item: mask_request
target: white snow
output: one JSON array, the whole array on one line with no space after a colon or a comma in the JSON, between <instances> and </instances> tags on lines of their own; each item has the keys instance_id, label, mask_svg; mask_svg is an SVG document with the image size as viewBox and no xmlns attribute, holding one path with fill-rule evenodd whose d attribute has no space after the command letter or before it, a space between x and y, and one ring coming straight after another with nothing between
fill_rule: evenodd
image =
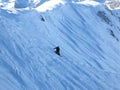
<instances>
[{"instance_id":1,"label":"white snow","mask_svg":"<svg viewBox=\"0 0 120 90\"><path fill-rule=\"evenodd\" d=\"M35 9L38 11L42 11L43 12L44 11L51 10L56 7L56 6L60 4L64 4L66 2L63 0L51 0L47 1Z\"/></svg>"},{"instance_id":2,"label":"white snow","mask_svg":"<svg viewBox=\"0 0 120 90\"><path fill-rule=\"evenodd\" d=\"M4 9L9 9L14 7L14 0L10 0L9 2L1 2L0 0L0 5L3 5L4 7Z\"/></svg>"},{"instance_id":3,"label":"white snow","mask_svg":"<svg viewBox=\"0 0 120 90\"><path fill-rule=\"evenodd\" d=\"M84 0L86 1L74 2L72 3L82 4L95 6L99 5L100 3L95 1L89 0Z\"/></svg>"}]
</instances>

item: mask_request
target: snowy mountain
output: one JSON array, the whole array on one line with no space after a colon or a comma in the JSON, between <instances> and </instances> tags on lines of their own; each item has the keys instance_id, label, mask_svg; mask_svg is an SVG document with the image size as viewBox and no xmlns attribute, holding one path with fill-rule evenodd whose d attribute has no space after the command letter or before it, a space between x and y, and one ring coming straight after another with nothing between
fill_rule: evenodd
<instances>
[{"instance_id":1,"label":"snowy mountain","mask_svg":"<svg viewBox=\"0 0 120 90\"><path fill-rule=\"evenodd\" d=\"M71 3L69 2L75 2L90 1L94 1L105 4L107 6L108 6L109 9L119 9L120 7L120 0L59 0L55 1L57 0L0 0L0 6L10 8L10 7L13 8L13 7L16 8L27 8L27 7L31 8L35 8L47 2L51 2L52 1L52 3L53 3L64 2L62 1L69 3L67 2Z\"/></svg>"},{"instance_id":2,"label":"snowy mountain","mask_svg":"<svg viewBox=\"0 0 120 90\"><path fill-rule=\"evenodd\" d=\"M119 59L120 53L120 9L115 9L111 10L102 2L95 1L89 0L77 0L72 1L58 0L59 1L52 0L34 3L33 7L29 7L32 6L25 1L25 3L19 3L16 1L11 5L7 2L5 3L1 2L0 13L0 90L120 90L120 57ZM60 52L61 56L60 56L53 52L56 46L60 46ZM15 5L17 2L17 8Z\"/></svg>"}]
</instances>

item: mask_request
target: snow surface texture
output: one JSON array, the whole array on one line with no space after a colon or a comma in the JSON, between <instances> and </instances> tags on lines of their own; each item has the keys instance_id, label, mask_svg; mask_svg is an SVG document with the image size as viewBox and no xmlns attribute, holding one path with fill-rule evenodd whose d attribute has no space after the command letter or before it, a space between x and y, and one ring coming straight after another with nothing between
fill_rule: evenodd
<instances>
[{"instance_id":1,"label":"snow surface texture","mask_svg":"<svg viewBox=\"0 0 120 90\"><path fill-rule=\"evenodd\" d=\"M0 9L0 90L120 90L120 57L119 59L120 53L120 10L111 11L106 8L103 4L96 4L82 2L83 3L70 3L62 4L57 6L52 10L48 10L44 12L39 12L37 8L33 10L17 10L15 14L12 11L4 9ZM61 52L61 56L55 55L53 47L60 46Z\"/></svg>"}]
</instances>

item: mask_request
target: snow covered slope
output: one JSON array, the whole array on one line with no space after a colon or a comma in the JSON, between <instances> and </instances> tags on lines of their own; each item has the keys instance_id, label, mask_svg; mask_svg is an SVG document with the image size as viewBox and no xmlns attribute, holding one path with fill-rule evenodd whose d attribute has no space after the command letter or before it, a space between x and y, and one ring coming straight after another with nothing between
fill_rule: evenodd
<instances>
[{"instance_id":1,"label":"snow covered slope","mask_svg":"<svg viewBox=\"0 0 120 90\"><path fill-rule=\"evenodd\" d=\"M53 10L43 12L39 12L38 8L34 10L18 10L14 13L8 10L0 9L0 90L120 90L120 57L119 59L120 53L120 10L111 11L102 4L98 3L91 1L87 2L83 2L73 3L68 3L61 5L56 6ZM53 47L60 46L61 52L61 56L55 55Z\"/></svg>"}]
</instances>

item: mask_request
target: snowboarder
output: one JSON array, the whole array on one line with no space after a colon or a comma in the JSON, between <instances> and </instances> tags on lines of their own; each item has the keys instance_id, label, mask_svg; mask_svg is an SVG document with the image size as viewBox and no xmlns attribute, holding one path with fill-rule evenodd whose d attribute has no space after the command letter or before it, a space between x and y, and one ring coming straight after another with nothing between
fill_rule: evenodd
<instances>
[{"instance_id":1,"label":"snowboarder","mask_svg":"<svg viewBox=\"0 0 120 90\"><path fill-rule=\"evenodd\" d=\"M58 55L60 56L60 47L58 46L54 48L56 50L54 52Z\"/></svg>"}]
</instances>

